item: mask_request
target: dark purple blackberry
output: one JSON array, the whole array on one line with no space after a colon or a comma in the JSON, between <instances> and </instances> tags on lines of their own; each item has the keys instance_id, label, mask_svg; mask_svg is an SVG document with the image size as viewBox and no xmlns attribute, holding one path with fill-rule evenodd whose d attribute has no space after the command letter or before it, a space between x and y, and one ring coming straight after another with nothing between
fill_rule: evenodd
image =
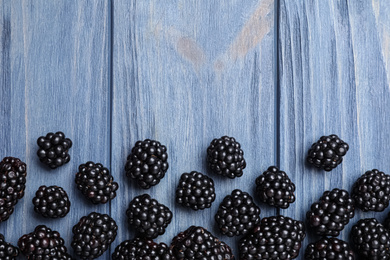
<instances>
[{"instance_id":1,"label":"dark purple blackberry","mask_svg":"<svg viewBox=\"0 0 390 260\"><path fill-rule=\"evenodd\" d=\"M307 212L306 217L310 225L314 229L315 233L321 236L338 236L340 233L349 222L350 219L354 217L354 205L353 201L346 190L336 188L331 191L325 191L319 201L312 204L310 210Z\"/></svg>"},{"instance_id":2,"label":"dark purple blackberry","mask_svg":"<svg viewBox=\"0 0 390 260\"><path fill-rule=\"evenodd\" d=\"M0 259L3 260L15 260L16 258L19 254L19 249L11 244L6 242L4 237L1 233L0 236Z\"/></svg>"},{"instance_id":3,"label":"dark purple blackberry","mask_svg":"<svg viewBox=\"0 0 390 260\"><path fill-rule=\"evenodd\" d=\"M24 194L27 173L26 170L26 164L17 158L11 157L5 157L0 163L0 176L1 180L0 187L0 222L7 220L14 211L14 207L17 203L19 199L23 198Z\"/></svg>"},{"instance_id":4,"label":"dark purple blackberry","mask_svg":"<svg viewBox=\"0 0 390 260\"><path fill-rule=\"evenodd\" d=\"M260 219L259 215L261 211L259 207L255 204L252 197L246 192L237 189L232 191L231 195L226 196L219 206L218 210L215 216L215 219L222 233L223 234L229 236L229 237L242 235L246 234L257 225L260 223Z\"/></svg>"},{"instance_id":5,"label":"dark purple blackberry","mask_svg":"<svg viewBox=\"0 0 390 260\"><path fill-rule=\"evenodd\" d=\"M82 193L85 197L89 199L92 203L97 204L104 204L116 197L116 190L118 190L118 183L114 181L113 177L110 173L108 169L103 166L102 164L89 161L89 162L80 165L78 173L76 174L75 181L77 187Z\"/></svg>"},{"instance_id":6,"label":"dark purple blackberry","mask_svg":"<svg viewBox=\"0 0 390 260\"><path fill-rule=\"evenodd\" d=\"M291 218L280 215L278 216L263 218L260 225L255 228L252 232L248 234L239 241L240 260L269 259L293 259L297 257L303 241L306 235L304 229L303 222L291 219Z\"/></svg>"},{"instance_id":7,"label":"dark purple blackberry","mask_svg":"<svg viewBox=\"0 0 390 260\"><path fill-rule=\"evenodd\" d=\"M127 240L123 242L115 248L115 252L112 255L112 260L136 260L140 259L145 260L173 260L172 253L170 249L166 244L162 243L157 244L153 240L149 240L144 238L136 238L131 240Z\"/></svg>"},{"instance_id":8,"label":"dark purple blackberry","mask_svg":"<svg viewBox=\"0 0 390 260\"><path fill-rule=\"evenodd\" d=\"M260 200L272 206L284 209L288 208L290 204L295 201L295 197L294 193L295 189L295 184L290 180L288 176L285 172L280 170L276 166L271 166L263 174L256 178L256 192Z\"/></svg>"},{"instance_id":9,"label":"dark purple blackberry","mask_svg":"<svg viewBox=\"0 0 390 260\"><path fill-rule=\"evenodd\" d=\"M28 234L23 235L18 241L18 245L21 251L27 258L33 260L48 259L55 259L58 257L66 254L67 250L64 243L64 239L60 236L59 232L52 230L44 225L38 225L34 231ZM63 258L58 258L59 259Z\"/></svg>"},{"instance_id":10,"label":"dark purple blackberry","mask_svg":"<svg viewBox=\"0 0 390 260\"><path fill-rule=\"evenodd\" d=\"M358 254L362 259L373 260L386 259L390 259L390 235L388 230L380 223L374 218L360 219L352 228L351 233L351 239L354 246Z\"/></svg>"},{"instance_id":11,"label":"dark purple blackberry","mask_svg":"<svg viewBox=\"0 0 390 260\"><path fill-rule=\"evenodd\" d=\"M174 256L177 260L187 260L189 259L194 260L213 259L233 260L235 259L231 249L227 244L215 237L208 231L202 227L192 226L190 228L174 237L171 244L171 248Z\"/></svg>"},{"instance_id":12,"label":"dark purple blackberry","mask_svg":"<svg viewBox=\"0 0 390 260\"><path fill-rule=\"evenodd\" d=\"M389 230L390 233L390 211L385 219L383 224L386 229Z\"/></svg>"},{"instance_id":13,"label":"dark purple blackberry","mask_svg":"<svg viewBox=\"0 0 390 260\"><path fill-rule=\"evenodd\" d=\"M190 172L192 173L182 173L178 186L176 190L176 202L180 204L193 209L194 210L202 210L206 208L210 208L215 199L215 191L214 184L214 180L205 175L195 171Z\"/></svg>"},{"instance_id":14,"label":"dark purple blackberry","mask_svg":"<svg viewBox=\"0 0 390 260\"><path fill-rule=\"evenodd\" d=\"M136 180L139 186L144 189L148 189L153 186L157 185L164 176L169 166L167 159L168 159L167 148L159 142L154 140L147 139L143 141L137 141L132 149L130 154L127 159L125 167L126 175Z\"/></svg>"},{"instance_id":15,"label":"dark purple blackberry","mask_svg":"<svg viewBox=\"0 0 390 260\"><path fill-rule=\"evenodd\" d=\"M339 260L354 260L355 256L353 251L350 247L346 241L340 240L336 238L326 238L326 237L308 245L305 252L305 260L328 260L332 259Z\"/></svg>"},{"instance_id":16,"label":"dark purple blackberry","mask_svg":"<svg viewBox=\"0 0 390 260\"><path fill-rule=\"evenodd\" d=\"M74 226L72 230L73 234L73 239L71 245L77 255L82 259L94 259L102 255L109 247L111 243L115 240L117 233L118 228L116 223L111 217L106 214L102 214L93 212L86 216L82 217L78 223Z\"/></svg>"},{"instance_id":17,"label":"dark purple blackberry","mask_svg":"<svg viewBox=\"0 0 390 260\"><path fill-rule=\"evenodd\" d=\"M135 230L139 232L141 236L151 239L153 239L160 235L164 234L166 228L170 223L172 219L172 213L169 208L164 205L159 203L157 200L153 199L148 194L144 194L134 198L131 202L126 212L128 218L128 222L130 226L135 228Z\"/></svg>"},{"instance_id":18,"label":"dark purple blackberry","mask_svg":"<svg viewBox=\"0 0 390 260\"><path fill-rule=\"evenodd\" d=\"M72 147L72 142L69 138L65 138L65 134L61 132L51 133L50 131L46 136L42 136L38 138L37 143L39 147L37 154L41 162L48 166L52 169L62 166L70 161L70 156L67 151Z\"/></svg>"},{"instance_id":19,"label":"dark purple blackberry","mask_svg":"<svg viewBox=\"0 0 390 260\"><path fill-rule=\"evenodd\" d=\"M70 202L67 194L63 188L56 186L48 186L50 187L44 186L40 186L36 193L36 194L32 201L33 203L35 212L40 213L43 217L52 218L62 218L66 216L69 212L71 203Z\"/></svg>"},{"instance_id":20,"label":"dark purple blackberry","mask_svg":"<svg viewBox=\"0 0 390 260\"><path fill-rule=\"evenodd\" d=\"M371 211L381 212L389 206L390 194L390 176L376 169L371 170L373 171L368 171L364 174L354 183L352 191L352 198L354 199L356 207L360 208L364 212Z\"/></svg>"},{"instance_id":21,"label":"dark purple blackberry","mask_svg":"<svg viewBox=\"0 0 390 260\"><path fill-rule=\"evenodd\" d=\"M207 149L207 160L209 168L215 173L232 179L243 175L243 170L246 166L246 162L244 158L244 153L239 142L238 142L232 137L224 136L218 139L217 138L212 141Z\"/></svg>"},{"instance_id":22,"label":"dark purple blackberry","mask_svg":"<svg viewBox=\"0 0 390 260\"><path fill-rule=\"evenodd\" d=\"M333 134L329 136L322 136L316 143L312 144L311 148L309 149L308 154L307 161L311 164L318 168L322 168L326 171L330 171L335 168L341 163L349 148L348 144L342 140L336 135Z\"/></svg>"}]
</instances>

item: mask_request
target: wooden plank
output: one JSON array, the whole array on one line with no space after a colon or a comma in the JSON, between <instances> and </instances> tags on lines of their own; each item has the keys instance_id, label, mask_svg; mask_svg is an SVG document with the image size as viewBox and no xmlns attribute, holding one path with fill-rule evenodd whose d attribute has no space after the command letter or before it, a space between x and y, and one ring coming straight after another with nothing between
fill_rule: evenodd
<instances>
[{"instance_id":1,"label":"wooden plank","mask_svg":"<svg viewBox=\"0 0 390 260\"><path fill-rule=\"evenodd\" d=\"M254 179L269 166L276 163L275 137L274 38L274 0L248 1L168 1L163 4L159 1L136 1L114 0L113 5L114 10L113 80L112 159L113 172L119 175L120 188L127 192L112 202L112 209L121 224L120 233L115 245L134 236L127 225L125 212L129 203L136 195L147 193L169 207L174 213L172 222L164 235L155 239L169 244L175 235L192 225L204 226L233 247L237 255L236 238L230 239L220 234L214 224L214 217L220 201L236 187L254 194ZM155 139L168 146L170 168L160 184L148 190L142 190L125 176L124 167L126 158L136 141L148 138ZM233 180L221 178L209 172L205 162L206 150L212 139L225 135L234 136L242 144L247 162L244 176ZM213 177L216 183L217 198L211 209L195 212L183 208L175 204L175 189L181 174L194 170L200 171ZM275 209L262 205L262 217L276 214Z\"/></svg>"}]
</instances>

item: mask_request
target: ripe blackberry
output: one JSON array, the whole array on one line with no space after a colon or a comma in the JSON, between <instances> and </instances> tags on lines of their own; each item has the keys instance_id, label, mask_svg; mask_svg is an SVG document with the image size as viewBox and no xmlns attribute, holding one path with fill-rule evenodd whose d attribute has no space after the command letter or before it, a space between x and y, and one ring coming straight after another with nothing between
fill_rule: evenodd
<instances>
[{"instance_id":1,"label":"ripe blackberry","mask_svg":"<svg viewBox=\"0 0 390 260\"><path fill-rule=\"evenodd\" d=\"M127 159L125 167L126 175L136 180L139 186L144 189L148 189L153 186L157 185L164 176L169 166L167 159L168 159L167 148L159 142L154 140L147 139L143 141L137 141L132 149L130 154Z\"/></svg>"},{"instance_id":2,"label":"ripe blackberry","mask_svg":"<svg viewBox=\"0 0 390 260\"><path fill-rule=\"evenodd\" d=\"M67 194L63 188L56 186L48 186L50 187L44 186L40 186L36 193L36 194L32 201L33 203L35 212L40 213L43 217L52 218L62 218L66 216L69 212L71 203L70 202Z\"/></svg>"},{"instance_id":3,"label":"ripe blackberry","mask_svg":"<svg viewBox=\"0 0 390 260\"><path fill-rule=\"evenodd\" d=\"M82 193L85 197L89 199L92 203L97 204L104 204L116 197L116 191L119 187L117 182L114 182L113 176L110 174L109 170L99 163L95 163L90 161L80 165L78 173L76 174L75 181L77 187Z\"/></svg>"},{"instance_id":4,"label":"ripe blackberry","mask_svg":"<svg viewBox=\"0 0 390 260\"><path fill-rule=\"evenodd\" d=\"M342 140L336 135L333 134L329 136L322 136L316 143L312 144L311 148L309 149L308 154L307 161L311 164L318 168L322 168L326 171L330 171L335 168L341 163L349 148L348 144Z\"/></svg>"},{"instance_id":5,"label":"ripe blackberry","mask_svg":"<svg viewBox=\"0 0 390 260\"><path fill-rule=\"evenodd\" d=\"M151 239L153 239L160 235L164 234L166 228L170 223L172 219L172 213L169 208L164 205L159 203L157 200L153 199L148 194L144 194L134 198L131 202L126 212L128 219L129 225L135 228L139 232L141 236Z\"/></svg>"},{"instance_id":6,"label":"ripe blackberry","mask_svg":"<svg viewBox=\"0 0 390 260\"><path fill-rule=\"evenodd\" d=\"M389 206L390 194L390 176L376 169L371 170L373 171L368 171L364 174L354 183L352 191L352 197L355 201L355 205L363 211L372 211L381 212Z\"/></svg>"},{"instance_id":7,"label":"ripe blackberry","mask_svg":"<svg viewBox=\"0 0 390 260\"><path fill-rule=\"evenodd\" d=\"M73 239L71 245L77 255L82 259L94 259L102 255L109 247L111 243L115 240L117 233L118 228L116 223L111 217L106 214L102 214L93 212L86 216L82 217L78 223L74 226L72 230L73 234Z\"/></svg>"},{"instance_id":8,"label":"ripe blackberry","mask_svg":"<svg viewBox=\"0 0 390 260\"><path fill-rule=\"evenodd\" d=\"M192 226L190 228L174 237L171 244L171 248L174 256L177 260L186 260L190 259L194 260L201 259L214 259L233 260L235 259L231 249L227 244L215 237L208 231L202 227Z\"/></svg>"},{"instance_id":9,"label":"ripe blackberry","mask_svg":"<svg viewBox=\"0 0 390 260\"><path fill-rule=\"evenodd\" d=\"M157 244L153 240L149 240L144 238L136 238L131 240L127 240L123 242L115 248L115 252L112 255L112 260L136 260L140 259L145 260L172 260L172 253L170 249L166 244L162 243Z\"/></svg>"},{"instance_id":10,"label":"ripe blackberry","mask_svg":"<svg viewBox=\"0 0 390 260\"><path fill-rule=\"evenodd\" d=\"M46 136L42 136L38 138L37 143L39 147L37 154L40 161L48 166L52 169L62 166L70 161L70 156L67 151L72 147L72 142L69 138L65 138L65 134L61 132L51 133L50 131Z\"/></svg>"},{"instance_id":11,"label":"ripe blackberry","mask_svg":"<svg viewBox=\"0 0 390 260\"><path fill-rule=\"evenodd\" d=\"M246 162L244 158L244 153L239 142L238 142L232 137L224 136L218 139L217 138L212 141L207 149L207 160L209 168L215 173L232 179L243 175L243 170L246 166Z\"/></svg>"},{"instance_id":12,"label":"ripe blackberry","mask_svg":"<svg viewBox=\"0 0 390 260\"><path fill-rule=\"evenodd\" d=\"M306 235L304 229L303 222L279 215L278 216L263 218L259 226L256 227L252 232L248 234L239 241L240 260L265 259L293 259L297 257L303 241Z\"/></svg>"},{"instance_id":13,"label":"ripe blackberry","mask_svg":"<svg viewBox=\"0 0 390 260\"><path fill-rule=\"evenodd\" d=\"M390 233L390 211L385 219L383 224L386 229L389 230Z\"/></svg>"},{"instance_id":14,"label":"ripe blackberry","mask_svg":"<svg viewBox=\"0 0 390 260\"><path fill-rule=\"evenodd\" d=\"M351 233L351 239L359 256L363 259L377 260L382 259L390 259L390 235L388 230L380 223L374 218L367 218L359 220L352 228Z\"/></svg>"},{"instance_id":15,"label":"ripe blackberry","mask_svg":"<svg viewBox=\"0 0 390 260\"><path fill-rule=\"evenodd\" d=\"M263 174L256 178L256 192L260 200L272 206L284 209L288 208L290 204L295 201L295 197L294 193L295 189L295 184L290 180L288 176L285 172L280 170L276 166L271 166Z\"/></svg>"},{"instance_id":16,"label":"ripe blackberry","mask_svg":"<svg viewBox=\"0 0 390 260\"><path fill-rule=\"evenodd\" d=\"M214 180L205 175L195 171L190 172L192 173L182 173L178 186L176 190L176 202L190 208L194 210L202 210L206 208L210 208L215 199L215 191L214 184Z\"/></svg>"},{"instance_id":17,"label":"ripe blackberry","mask_svg":"<svg viewBox=\"0 0 390 260\"><path fill-rule=\"evenodd\" d=\"M347 191L342 189L334 189L331 191L325 191L319 201L312 204L310 210L307 212L306 217L310 225L314 229L315 233L321 236L338 236L340 233L349 222L350 219L354 217L354 204Z\"/></svg>"},{"instance_id":18,"label":"ripe blackberry","mask_svg":"<svg viewBox=\"0 0 390 260\"><path fill-rule=\"evenodd\" d=\"M26 164L17 158L11 157L5 157L0 163L0 176L1 180L0 187L0 222L7 220L14 211L14 207L17 203L19 199L23 198L24 194L27 173L26 170Z\"/></svg>"},{"instance_id":19,"label":"ripe blackberry","mask_svg":"<svg viewBox=\"0 0 390 260\"><path fill-rule=\"evenodd\" d=\"M1 233L0 236L0 259L5 260L15 260L16 258L19 254L19 249L11 244L6 242L4 237Z\"/></svg>"},{"instance_id":20,"label":"ripe blackberry","mask_svg":"<svg viewBox=\"0 0 390 260\"><path fill-rule=\"evenodd\" d=\"M340 240L336 238L327 238L325 237L313 243L309 244L306 249L305 254L305 260L327 260L331 259L346 260L354 260L355 256L353 251L350 247L346 241Z\"/></svg>"},{"instance_id":21,"label":"ripe blackberry","mask_svg":"<svg viewBox=\"0 0 390 260\"><path fill-rule=\"evenodd\" d=\"M226 196L221 203L215 216L215 219L222 233L223 234L229 236L229 237L242 235L246 234L257 225L260 223L260 209L254 202L252 197L247 193L237 189L232 191L231 195Z\"/></svg>"}]
</instances>

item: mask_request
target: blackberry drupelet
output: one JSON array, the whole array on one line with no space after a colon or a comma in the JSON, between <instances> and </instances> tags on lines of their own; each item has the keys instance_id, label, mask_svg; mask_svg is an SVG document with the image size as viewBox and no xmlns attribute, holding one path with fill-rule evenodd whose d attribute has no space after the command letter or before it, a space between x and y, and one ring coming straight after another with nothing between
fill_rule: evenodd
<instances>
[{"instance_id":1,"label":"blackberry drupelet","mask_svg":"<svg viewBox=\"0 0 390 260\"><path fill-rule=\"evenodd\" d=\"M5 260L15 260L16 258L19 254L19 249L11 244L6 242L4 237L1 233L0 236L0 259Z\"/></svg>"},{"instance_id":2,"label":"blackberry drupelet","mask_svg":"<svg viewBox=\"0 0 390 260\"><path fill-rule=\"evenodd\" d=\"M288 176L285 172L280 170L274 166L270 166L263 174L256 178L256 192L260 200L272 206L284 209L288 208L290 204L295 201L295 194L294 196L295 188L295 184L290 180Z\"/></svg>"},{"instance_id":3,"label":"blackberry drupelet","mask_svg":"<svg viewBox=\"0 0 390 260\"><path fill-rule=\"evenodd\" d=\"M352 198L354 199L356 207L360 208L364 212L371 211L381 212L389 206L390 194L390 176L376 169L371 170L373 171L368 171L364 174L354 183L352 191Z\"/></svg>"},{"instance_id":4,"label":"blackberry drupelet","mask_svg":"<svg viewBox=\"0 0 390 260\"><path fill-rule=\"evenodd\" d=\"M73 239L71 245L77 255L82 259L94 259L102 255L109 247L111 243L115 240L117 233L118 228L116 223L111 217L106 214L102 214L93 212L86 216L82 217L78 223L74 226L72 230L73 234Z\"/></svg>"},{"instance_id":5,"label":"blackberry drupelet","mask_svg":"<svg viewBox=\"0 0 390 260\"><path fill-rule=\"evenodd\" d=\"M143 141L137 141L132 149L130 154L127 159L125 167L126 175L136 180L139 186L144 189L148 189L153 186L157 185L164 176L169 166L167 159L168 159L167 148L159 142L154 140L147 139Z\"/></svg>"},{"instance_id":6,"label":"blackberry drupelet","mask_svg":"<svg viewBox=\"0 0 390 260\"><path fill-rule=\"evenodd\" d=\"M202 227L192 226L190 228L174 237L171 244L171 248L173 253L173 257L177 260L186 260L190 259L194 260L213 259L233 260L235 259L231 249L227 244L215 237L208 231Z\"/></svg>"},{"instance_id":7,"label":"blackberry drupelet","mask_svg":"<svg viewBox=\"0 0 390 260\"><path fill-rule=\"evenodd\" d=\"M214 180L205 175L195 171L190 172L192 173L182 173L178 186L176 190L176 202L187 207L189 207L195 210L202 210L206 208L210 208L216 197L215 192L214 184Z\"/></svg>"},{"instance_id":8,"label":"blackberry drupelet","mask_svg":"<svg viewBox=\"0 0 390 260\"><path fill-rule=\"evenodd\" d=\"M92 203L97 204L104 204L116 197L116 190L118 190L118 183L114 181L113 177L110 173L108 169L103 166L102 164L89 161L89 162L80 165L79 170L76 175L75 180L77 187L82 193L85 197L89 199Z\"/></svg>"},{"instance_id":9,"label":"blackberry drupelet","mask_svg":"<svg viewBox=\"0 0 390 260\"><path fill-rule=\"evenodd\" d=\"M297 257L303 241L306 235L304 229L303 222L291 219L291 218L280 215L278 216L263 218L259 226L256 227L252 232L248 234L239 241L240 260L267 259L293 259Z\"/></svg>"},{"instance_id":10,"label":"blackberry drupelet","mask_svg":"<svg viewBox=\"0 0 390 260\"><path fill-rule=\"evenodd\" d=\"M0 222L7 220L13 212L14 208L17 203L19 199L23 198L24 194L27 173L26 170L26 164L17 158L11 157L5 157L0 163L0 176L1 180L0 187Z\"/></svg>"},{"instance_id":11,"label":"blackberry drupelet","mask_svg":"<svg viewBox=\"0 0 390 260\"><path fill-rule=\"evenodd\" d=\"M305 254L305 260L327 260L331 259L340 260L355 260L355 255L353 251L350 247L346 241L340 240L336 238L327 238L325 237L313 243L309 244L306 249Z\"/></svg>"},{"instance_id":12,"label":"blackberry drupelet","mask_svg":"<svg viewBox=\"0 0 390 260\"><path fill-rule=\"evenodd\" d=\"M169 208L164 205L159 203L157 200L153 199L148 194L144 194L134 198L130 203L126 213L128 220L129 225L135 228L135 230L139 232L141 236L146 238L153 239L160 235L164 234L166 228L170 223L172 219L172 213Z\"/></svg>"},{"instance_id":13,"label":"blackberry drupelet","mask_svg":"<svg viewBox=\"0 0 390 260\"><path fill-rule=\"evenodd\" d=\"M367 218L359 220L352 228L351 233L351 239L354 246L359 256L363 259L375 260L384 259L390 259L390 235L388 230L380 223L374 218Z\"/></svg>"},{"instance_id":14,"label":"blackberry drupelet","mask_svg":"<svg viewBox=\"0 0 390 260\"><path fill-rule=\"evenodd\" d=\"M65 138L65 134L62 132L51 133L50 131L46 136L42 136L38 138L37 143L39 147L37 154L40 161L48 166L52 169L62 166L70 161L70 156L67 151L72 147L72 142L69 138Z\"/></svg>"},{"instance_id":15,"label":"blackberry drupelet","mask_svg":"<svg viewBox=\"0 0 390 260\"><path fill-rule=\"evenodd\" d=\"M215 173L232 179L243 175L243 170L246 166L246 162L244 158L244 153L242 149L240 144L233 137L223 136L224 137L214 139L210 144L207 150L207 160L209 168Z\"/></svg>"},{"instance_id":16,"label":"blackberry drupelet","mask_svg":"<svg viewBox=\"0 0 390 260\"><path fill-rule=\"evenodd\" d=\"M316 143L312 144L311 148L309 149L308 154L307 161L311 164L318 168L322 168L326 171L330 171L335 168L341 163L349 148L348 144L342 140L336 135L333 134L328 136L322 136Z\"/></svg>"},{"instance_id":17,"label":"blackberry drupelet","mask_svg":"<svg viewBox=\"0 0 390 260\"><path fill-rule=\"evenodd\" d=\"M315 233L321 236L338 236L340 233L349 222L350 219L354 217L354 203L349 194L346 190L336 188L331 191L325 191L321 197L319 201L312 204L310 210L307 212L306 217L310 225L313 229Z\"/></svg>"},{"instance_id":18,"label":"blackberry drupelet","mask_svg":"<svg viewBox=\"0 0 390 260\"><path fill-rule=\"evenodd\" d=\"M229 236L229 237L242 235L246 234L257 225L260 223L260 209L254 202L252 197L246 192L237 189L232 191L231 195L226 196L221 203L215 216L215 219L222 233L223 234Z\"/></svg>"},{"instance_id":19,"label":"blackberry drupelet","mask_svg":"<svg viewBox=\"0 0 390 260\"><path fill-rule=\"evenodd\" d=\"M126 240L116 247L114 252L112 255L112 260L136 260L140 259L145 260L172 260L172 253L170 249L166 244L162 243L157 244L153 240L149 240L144 238L137 238L130 240Z\"/></svg>"},{"instance_id":20,"label":"blackberry drupelet","mask_svg":"<svg viewBox=\"0 0 390 260\"><path fill-rule=\"evenodd\" d=\"M69 200L68 196L66 192L63 188L56 186L48 186L50 187L44 186L40 186L36 193L36 194L32 201L33 203L35 212L40 213L43 217L52 218L63 218L69 213L71 204Z\"/></svg>"}]
</instances>

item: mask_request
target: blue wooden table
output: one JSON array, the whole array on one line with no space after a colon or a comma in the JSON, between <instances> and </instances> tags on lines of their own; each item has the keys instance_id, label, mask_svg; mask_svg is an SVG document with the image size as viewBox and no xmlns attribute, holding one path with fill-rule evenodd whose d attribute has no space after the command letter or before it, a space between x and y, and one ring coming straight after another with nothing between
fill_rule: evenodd
<instances>
[{"instance_id":1,"label":"blue wooden table","mask_svg":"<svg viewBox=\"0 0 390 260\"><path fill-rule=\"evenodd\" d=\"M0 233L5 234L7 240L15 244L20 236L33 230L36 225L44 224L62 233L71 254L71 230L81 217L93 211L110 214L119 224L119 233L111 248L100 258L105 260L119 243L134 236L134 231L127 226L125 212L132 197L146 192L168 206L174 213L172 222L164 235L155 240L169 244L173 236L191 225L204 226L231 246L237 256L237 238L224 237L215 227L214 216L221 200L237 187L254 195L254 179L271 165L277 165L288 174L296 186L296 202L285 210L277 210L256 200L262 211L260 217L281 214L303 221L310 206L324 191L338 187L350 190L354 181L367 170L377 168L390 174L390 14L390 3L386 1L340 1L269 0L227 1L156 1L101 0L91 1L0 0L0 156L18 157L28 164L26 195L16 206L15 212L6 222L0 223ZM135 142L147 138L157 139L168 147L170 168L160 184L145 191L125 176L124 167L126 158ZM101 163L110 169L119 186L118 196L107 205L93 205L77 190L74 180L78 165L90 160ZM234 136L242 145L247 163L243 177L232 180L216 176L209 171L205 161L206 149L212 139L225 135ZM181 173L195 170L208 174L215 179L217 198L211 209L195 212L175 205L174 192ZM336 133L351 146L342 165L329 173L314 169L305 163L306 151L320 136ZM73 140L70 164L50 171L38 161L36 139L48 132L60 130ZM34 213L31 200L40 185L60 185L68 192L72 205L70 214L62 219L45 219ZM373 217L383 220L389 210L381 213L365 213L357 210L354 218L339 237L348 241L350 227L360 218ZM299 259L303 259L303 251L307 244L318 238L310 234L305 241Z\"/></svg>"}]
</instances>

